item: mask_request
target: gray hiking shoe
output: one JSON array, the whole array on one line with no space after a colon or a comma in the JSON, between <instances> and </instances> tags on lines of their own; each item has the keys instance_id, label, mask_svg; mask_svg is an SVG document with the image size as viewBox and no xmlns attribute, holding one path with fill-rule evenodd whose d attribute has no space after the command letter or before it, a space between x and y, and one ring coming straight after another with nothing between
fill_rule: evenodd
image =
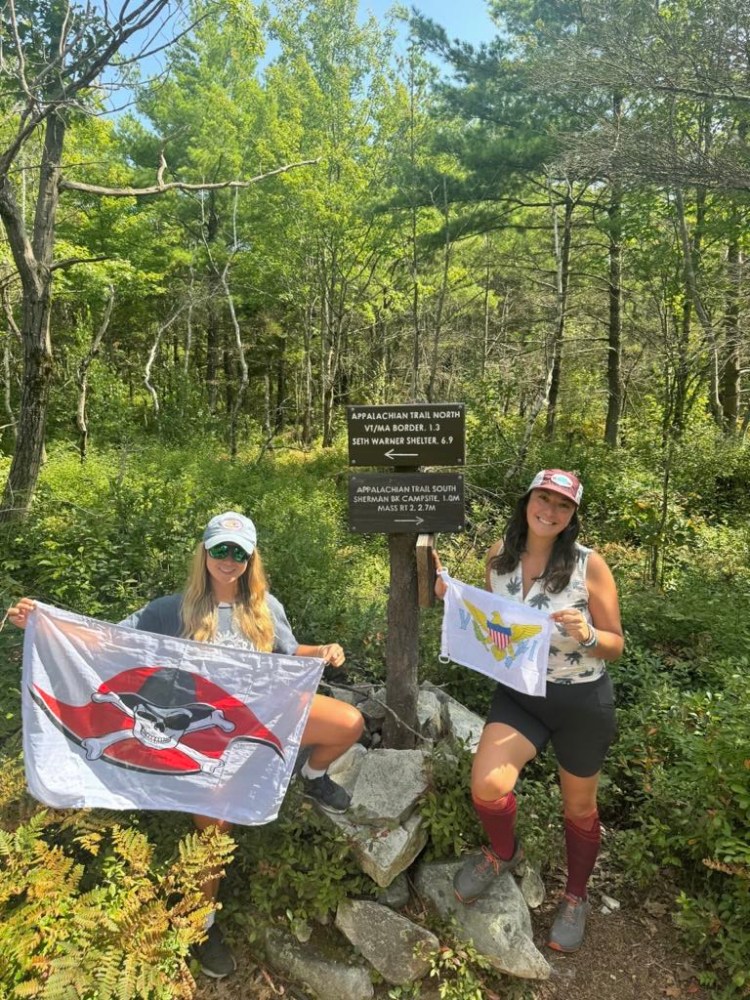
<instances>
[{"instance_id":1,"label":"gray hiking shoe","mask_svg":"<svg viewBox=\"0 0 750 1000\"><path fill-rule=\"evenodd\" d=\"M310 778L302 777L304 793L305 797L310 798L326 809L336 812L343 812L347 810L351 801L351 796L343 787L337 784L326 773L316 778Z\"/></svg>"},{"instance_id":2,"label":"gray hiking shoe","mask_svg":"<svg viewBox=\"0 0 750 1000\"><path fill-rule=\"evenodd\" d=\"M236 971L236 962L231 951L225 942L221 930L215 923L208 930L206 939L201 943L193 947L193 954L199 963L201 971L207 976L216 979L222 979Z\"/></svg>"},{"instance_id":3,"label":"gray hiking shoe","mask_svg":"<svg viewBox=\"0 0 750 1000\"><path fill-rule=\"evenodd\" d=\"M502 859L490 847L483 847L481 852L469 855L454 877L453 881L454 891L458 900L466 905L470 905L487 890L495 878L507 871L513 871L524 858L523 848L517 843L512 857L507 860Z\"/></svg>"},{"instance_id":4,"label":"gray hiking shoe","mask_svg":"<svg viewBox=\"0 0 750 1000\"><path fill-rule=\"evenodd\" d=\"M573 895L566 894L560 904L554 921L549 934L548 945L552 949L563 952L575 952L580 948L584 938L587 917L590 909L589 903L585 900Z\"/></svg>"}]
</instances>

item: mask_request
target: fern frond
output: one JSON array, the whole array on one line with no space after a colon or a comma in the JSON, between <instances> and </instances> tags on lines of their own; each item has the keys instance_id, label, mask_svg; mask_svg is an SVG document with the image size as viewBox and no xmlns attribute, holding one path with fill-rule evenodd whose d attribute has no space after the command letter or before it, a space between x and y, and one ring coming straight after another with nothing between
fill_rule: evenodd
<instances>
[{"instance_id":1,"label":"fern frond","mask_svg":"<svg viewBox=\"0 0 750 1000\"><path fill-rule=\"evenodd\" d=\"M114 847L120 857L130 865L137 873L141 874L149 870L153 857L153 848L144 834L132 828L115 827L112 832Z\"/></svg>"},{"instance_id":2,"label":"fern frond","mask_svg":"<svg viewBox=\"0 0 750 1000\"><path fill-rule=\"evenodd\" d=\"M723 862L707 858L703 858L702 862L704 866L710 869L745 879L750 879L750 866L739 863L731 863Z\"/></svg>"}]
</instances>

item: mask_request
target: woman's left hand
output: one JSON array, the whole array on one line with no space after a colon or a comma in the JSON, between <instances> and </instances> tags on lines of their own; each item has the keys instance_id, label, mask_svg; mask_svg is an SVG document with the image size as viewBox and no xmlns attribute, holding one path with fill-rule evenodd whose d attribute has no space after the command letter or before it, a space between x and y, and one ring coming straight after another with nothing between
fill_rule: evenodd
<instances>
[{"instance_id":1,"label":"woman's left hand","mask_svg":"<svg viewBox=\"0 0 750 1000\"><path fill-rule=\"evenodd\" d=\"M328 664L335 668L342 666L345 661L345 655L342 646L336 643L319 646L320 651L319 656L323 658Z\"/></svg>"},{"instance_id":2,"label":"woman's left hand","mask_svg":"<svg viewBox=\"0 0 750 1000\"><path fill-rule=\"evenodd\" d=\"M580 610L573 608L567 608L550 613L550 618L561 626L567 635L580 643L587 641L592 636L592 627Z\"/></svg>"}]
</instances>

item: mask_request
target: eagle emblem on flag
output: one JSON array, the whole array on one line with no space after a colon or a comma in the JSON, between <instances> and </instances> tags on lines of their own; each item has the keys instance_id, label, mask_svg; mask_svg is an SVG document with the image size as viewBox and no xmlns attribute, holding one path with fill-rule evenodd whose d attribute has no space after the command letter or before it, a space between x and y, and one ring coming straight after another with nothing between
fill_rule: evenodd
<instances>
[{"instance_id":1,"label":"eagle emblem on flag","mask_svg":"<svg viewBox=\"0 0 750 1000\"><path fill-rule=\"evenodd\" d=\"M463 597L462 602L471 616L473 622L475 637L485 646L495 659L502 660L513 657L516 652L516 645L522 642L540 634L542 630L541 626L526 624L506 624L499 611L494 610L489 618L482 610Z\"/></svg>"}]
</instances>

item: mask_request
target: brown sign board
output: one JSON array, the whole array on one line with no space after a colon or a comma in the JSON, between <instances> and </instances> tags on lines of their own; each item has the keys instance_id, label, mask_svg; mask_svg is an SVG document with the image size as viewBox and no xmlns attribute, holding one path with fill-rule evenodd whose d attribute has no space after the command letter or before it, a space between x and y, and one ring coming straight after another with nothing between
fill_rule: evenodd
<instances>
[{"instance_id":1,"label":"brown sign board","mask_svg":"<svg viewBox=\"0 0 750 1000\"><path fill-rule=\"evenodd\" d=\"M465 404L446 403L442 404L411 404L380 406L347 406L347 421L349 456L349 464L353 466L384 466L389 467L450 466L463 465L465 456Z\"/></svg>"},{"instance_id":2,"label":"brown sign board","mask_svg":"<svg viewBox=\"0 0 750 1000\"><path fill-rule=\"evenodd\" d=\"M351 475L349 481L349 526L351 531L367 533L404 533L459 532L464 528L464 476L459 473L431 474L403 473Z\"/></svg>"}]
</instances>

